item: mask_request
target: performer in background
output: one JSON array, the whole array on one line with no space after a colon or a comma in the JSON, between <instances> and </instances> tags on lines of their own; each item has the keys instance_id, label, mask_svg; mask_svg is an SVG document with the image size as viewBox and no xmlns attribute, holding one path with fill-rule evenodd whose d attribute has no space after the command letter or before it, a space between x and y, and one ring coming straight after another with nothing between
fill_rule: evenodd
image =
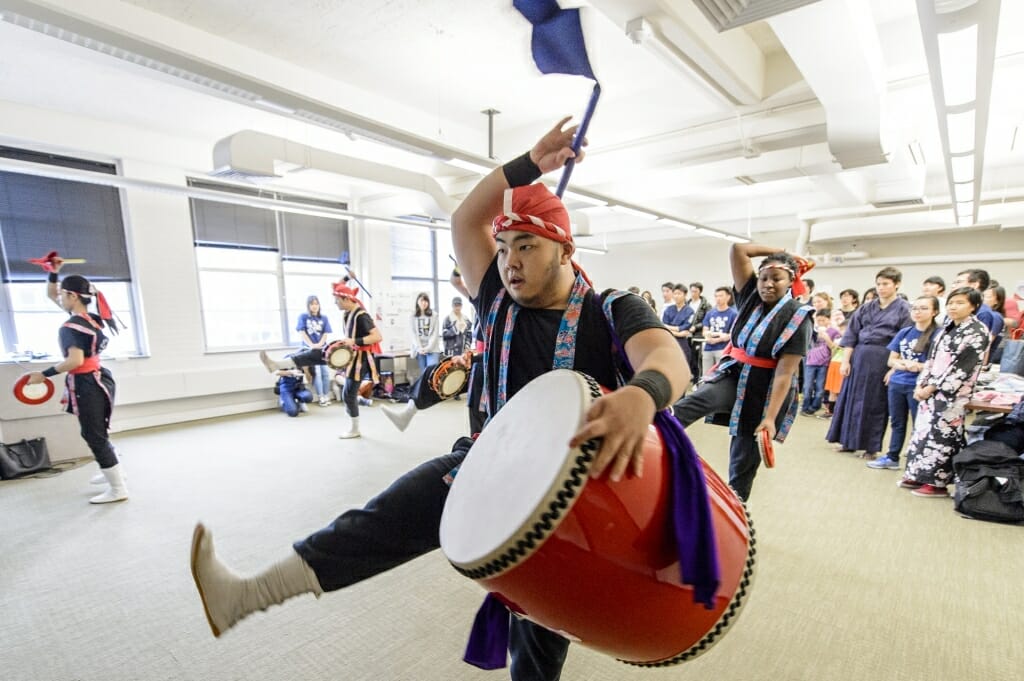
<instances>
[{"instance_id":1,"label":"performer in background","mask_svg":"<svg viewBox=\"0 0 1024 681\"><path fill-rule=\"evenodd\" d=\"M86 278L79 275L70 275L59 281L58 273L64 263L62 259L54 257L47 285L47 296L71 316L59 329L59 341L64 360L40 372L30 372L28 384L42 383L48 378L66 372L64 402L66 411L78 417L82 436L99 465L101 477L92 481L107 484L107 490L89 500L93 504L104 504L129 499L124 472L109 438L109 428L115 393L115 382L110 371L101 365L100 354L109 343L103 327L116 334L118 329L105 298ZM87 309L95 297L99 314L90 313Z\"/></svg>"},{"instance_id":2,"label":"performer in background","mask_svg":"<svg viewBox=\"0 0 1024 681\"><path fill-rule=\"evenodd\" d=\"M769 438L783 441L793 421L797 406L794 376L808 348L812 325L811 306L799 303L801 264L782 249L754 244L733 244L729 253L739 312L731 330L731 341L714 371L697 390L674 405L675 415L686 427L702 417L717 417L715 423L728 424L732 436L730 448L729 483L743 500L748 499L761 458L755 437L760 431L767 431ZM764 256L755 273L753 258Z\"/></svg>"},{"instance_id":3,"label":"performer in background","mask_svg":"<svg viewBox=\"0 0 1024 681\"><path fill-rule=\"evenodd\" d=\"M587 373L605 386L615 386L617 362L612 331L586 276L572 260L575 249L566 207L544 184L532 184L542 173L561 168L574 154L570 146L575 128L563 129L568 119L562 120L526 154L492 171L472 190L452 217L452 237L463 280L480 311L487 311L484 396L493 414L532 379L556 368L570 368ZM217 559L209 532L199 524L193 538L192 569L212 631L218 636L247 615L300 594L342 589L438 548L440 520L452 474L465 457L473 440L461 437L451 453L426 462L406 474L361 509L347 511L326 528L293 545L294 552L259 575L240 578ZM604 439L590 471L593 478L608 474L612 480L640 471L644 440L657 410L670 404L689 382L689 371L679 348L647 304L639 296L623 295L612 302L614 329L637 373L628 384L595 400L569 444L571 448L598 436ZM526 620L513 618L510 644L513 680L557 680L570 641Z\"/></svg>"},{"instance_id":4,"label":"performer in background","mask_svg":"<svg viewBox=\"0 0 1024 681\"><path fill-rule=\"evenodd\" d=\"M343 325L345 336L339 342L353 349L353 357L346 370L346 380L343 397L350 420L350 429L338 437L342 439L350 439L362 437L359 427L359 387L364 377L369 377L375 385L379 383L375 355L380 350L379 345L382 337L371 316L363 307L357 297L359 291L339 281L333 288L336 305L343 311ZM271 360L265 351L260 351L260 359L271 373L296 367L302 368L324 364L324 351L318 347L307 351L296 353L283 360Z\"/></svg>"}]
</instances>

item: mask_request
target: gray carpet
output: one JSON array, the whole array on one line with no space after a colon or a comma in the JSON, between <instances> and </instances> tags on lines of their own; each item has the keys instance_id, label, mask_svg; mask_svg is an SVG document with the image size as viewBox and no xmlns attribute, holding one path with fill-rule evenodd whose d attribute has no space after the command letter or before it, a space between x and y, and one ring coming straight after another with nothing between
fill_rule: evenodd
<instances>
[{"instance_id":1,"label":"gray carpet","mask_svg":"<svg viewBox=\"0 0 1024 681\"><path fill-rule=\"evenodd\" d=\"M424 459L443 452L465 424L464 403L449 403L417 416L407 432L398 434L376 407L363 410L363 440L337 440L348 421L337 405L292 420L275 412L116 435L129 474L129 502L90 507L92 464L49 478L0 483L0 676L4 681L239 680L431 680L507 678L507 672L481 672L460 662L466 634L483 593L434 554L319 601L308 595L248 619L218 641L210 636L187 566L192 524L202 518L214 532L220 554L238 570L253 570L288 551L290 542L323 525L344 509L359 505L399 474ZM948 500L921 499L895 487L897 472L868 470L861 461L833 451L823 442L826 422L801 417L788 443L777 448L778 468L759 472L750 506L759 539L758 569L751 597L737 624L711 651L696 660L665 670L637 670L574 645L563 679L682 679L726 681L983 679L1008 681L1024 678L1024 529L959 518ZM701 423L690 430L698 449L718 470L725 470L727 432Z\"/></svg>"}]
</instances>

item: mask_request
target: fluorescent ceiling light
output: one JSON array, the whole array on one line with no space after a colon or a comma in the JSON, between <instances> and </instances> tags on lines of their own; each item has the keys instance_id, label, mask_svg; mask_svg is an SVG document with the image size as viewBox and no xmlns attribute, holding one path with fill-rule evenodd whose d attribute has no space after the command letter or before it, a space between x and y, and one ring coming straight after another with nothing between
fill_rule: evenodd
<instances>
[{"instance_id":1,"label":"fluorescent ceiling light","mask_svg":"<svg viewBox=\"0 0 1024 681\"><path fill-rule=\"evenodd\" d=\"M696 228L696 233L717 238L721 238L722 234L718 232L709 229L703 228Z\"/></svg>"},{"instance_id":2,"label":"fluorescent ceiling light","mask_svg":"<svg viewBox=\"0 0 1024 681\"><path fill-rule=\"evenodd\" d=\"M750 241L749 239L732 235L723 235L723 238L728 241L736 243L749 243Z\"/></svg>"},{"instance_id":3,"label":"fluorescent ceiling light","mask_svg":"<svg viewBox=\"0 0 1024 681\"><path fill-rule=\"evenodd\" d=\"M956 203L974 200L974 182L966 182L964 183L954 185L955 199Z\"/></svg>"},{"instance_id":4,"label":"fluorescent ceiling light","mask_svg":"<svg viewBox=\"0 0 1024 681\"><path fill-rule=\"evenodd\" d=\"M954 32L938 33L937 37L944 97L946 106L953 107L975 101L977 94L978 27L976 23L968 27Z\"/></svg>"},{"instance_id":5,"label":"fluorescent ceiling light","mask_svg":"<svg viewBox=\"0 0 1024 681\"><path fill-rule=\"evenodd\" d=\"M974 179L974 165L975 161L973 153L965 156L951 156L951 161L953 180L954 183L972 182Z\"/></svg>"},{"instance_id":6,"label":"fluorescent ceiling light","mask_svg":"<svg viewBox=\"0 0 1024 681\"><path fill-rule=\"evenodd\" d=\"M975 146L975 111L971 109L960 113L952 113L947 115L947 129L949 137L949 153L956 154L973 151Z\"/></svg>"},{"instance_id":7,"label":"fluorescent ceiling light","mask_svg":"<svg viewBox=\"0 0 1024 681\"><path fill-rule=\"evenodd\" d=\"M663 224L686 231L696 231L697 227L671 218L662 217L657 219L659 223Z\"/></svg>"},{"instance_id":8,"label":"fluorescent ceiling light","mask_svg":"<svg viewBox=\"0 0 1024 681\"><path fill-rule=\"evenodd\" d=\"M576 251L598 255L605 255L609 251L605 250L591 247L581 246L577 245L575 248Z\"/></svg>"},{"instance_id":9,"label":"fluorescent ceiling light","mask_svg":"<svg viewBox=\"0 0 1024 681\"><path fill-rule=\"evenodd\" d=\"M457 158L453 158L446 161L447 164L482 175L488 175L494 167L489 167L470 161Z\"/></svg>"},{"instance_id":10,"label":"fluorescent ceiling light","mask_svg":"<svg viewBox=\"0 0 1024 681\"><path fill-rule=\"evenodd\" d=\"M614 212L621 213L632 216L650 220L655 220L659 217L656 214L646 211L615 204L611 205L611 207Z\"/></svg>"}]
</instances>

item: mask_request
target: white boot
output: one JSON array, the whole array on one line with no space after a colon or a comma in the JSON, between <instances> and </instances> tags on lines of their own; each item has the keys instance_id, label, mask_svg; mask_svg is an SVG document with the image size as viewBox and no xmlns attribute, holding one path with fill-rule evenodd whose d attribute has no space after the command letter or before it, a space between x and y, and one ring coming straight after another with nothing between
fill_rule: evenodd
<instances>
[{"instance_id":1,"label":"white boot","mask_svg":"<svg viewBox=\"0 0 1024 681\"><path fill-rule=\"evenodd\" d=\"M409 400L402 408L396 408L382 407L383 411L388 418L399 430L404 432L417 410L413 400Z\"/></svg>"},{"instance_id":2,"label":"white boot","mask_svg":"<svg viewBox=\"0 0 1024 681\"><path fill-rule=\"evenodd\" d=\"M109 485L108 489L102 493L94 497L90 498L89 503L96 504L102 504L122 501L128 499L128 492L124 480L120 464L112 467L100 470Z\"/></svg>"},{"instance_id":3,"label":"white boot","mask_svg":"<svg viewBox=\"0 0 1024 681\"><path fill-rule=\"evenodd\" d=\"M315 574L306 562L294 551L259 574L247 577L239 575L218 560L214 548L212 534L200 523L195 528L191 550L191 571L201 599L208 622L215 637L219 637L239 621L254 612L265 610L272 605L280 604L291 597L312 592L318 599L323 591Z\"/></svg>"},{"instance_id":4,"label":"white boot","mask_svg":"<svg viewBox=\"0 0 1024 681\"><path fill-rule=\"evenodd\" d=\"M259 356L260 360L271 374L278 371L295 369L297 368L293 361L289 358L279 361L273 361L265 351L260 351Z\"/></svg>"},{"instance_id":5,"label":"white boot","mask_svg":"<svg viewBox=\"0 0 1024 681\"><path fill-rule=\"evenodd\" d=\"M351 426L349 431L339 436L340 439L349 439L360 438L361 434L359 430L359 417L350 417Z\"/></svg>"},{"instance_id":6,"label":"white boot","mask_svg":"<svg viewBox=\"0 0 1024 681\"><path fill-rule=\"evenodd\" d=\"M100 468L100 471L90 478L89 483L93 485L98 485L107 484L107 480ZM121 476L124 481L127 481L128 477L126 470L123 469L123 462L118 465L121 467Z\"/></svg>"}]
</instances>

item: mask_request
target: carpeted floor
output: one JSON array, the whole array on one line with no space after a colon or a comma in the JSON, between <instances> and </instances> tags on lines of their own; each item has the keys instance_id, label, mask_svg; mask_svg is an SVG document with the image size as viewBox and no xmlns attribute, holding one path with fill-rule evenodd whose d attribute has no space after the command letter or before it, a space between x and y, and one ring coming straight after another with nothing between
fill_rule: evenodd
<instances>
[{"instance_id":1,"label":"carpeted floor","mask_svg":"<svg viewBox=\"0 0 1024 681\"><path fill-rule=\"evenodd\" d=\"M0 483L0 677L3 681L238 680L254 681L507 679L507 672L482 672L460 662L466 634L483 593L436 553L339 593L303 597L248 619L218 641L210 635L187 566L192 526L200 518L214 531L220 555L241 571L254 570L290 550L290 543L372 496L396 476L422 460L444 452L467 422L463 402L452 402L418 415L406 433L398 433L375 407L363 410L364 439L337 440L348 421L337 404L292 420L276 412L121 434L114 439L129 471L129 502L90 507L92 464L49 478ZM823 440L827 422L800 417L788 442L777 448L778 468L760 471L749 507L758 533L758 569L750 599L736 625L712 650L695 660L666 670L638 670L574 645L562 677L567 680L686 679L705 681L1017 680L1024 675L1024 529L963 519L952 511L952 501L917 498L895 487L898 472L868 470L862 461L833 451ZM721 472L726 468L727 432L701 423L690 430L699 452Z\"/></svg>"}]
</instances>

